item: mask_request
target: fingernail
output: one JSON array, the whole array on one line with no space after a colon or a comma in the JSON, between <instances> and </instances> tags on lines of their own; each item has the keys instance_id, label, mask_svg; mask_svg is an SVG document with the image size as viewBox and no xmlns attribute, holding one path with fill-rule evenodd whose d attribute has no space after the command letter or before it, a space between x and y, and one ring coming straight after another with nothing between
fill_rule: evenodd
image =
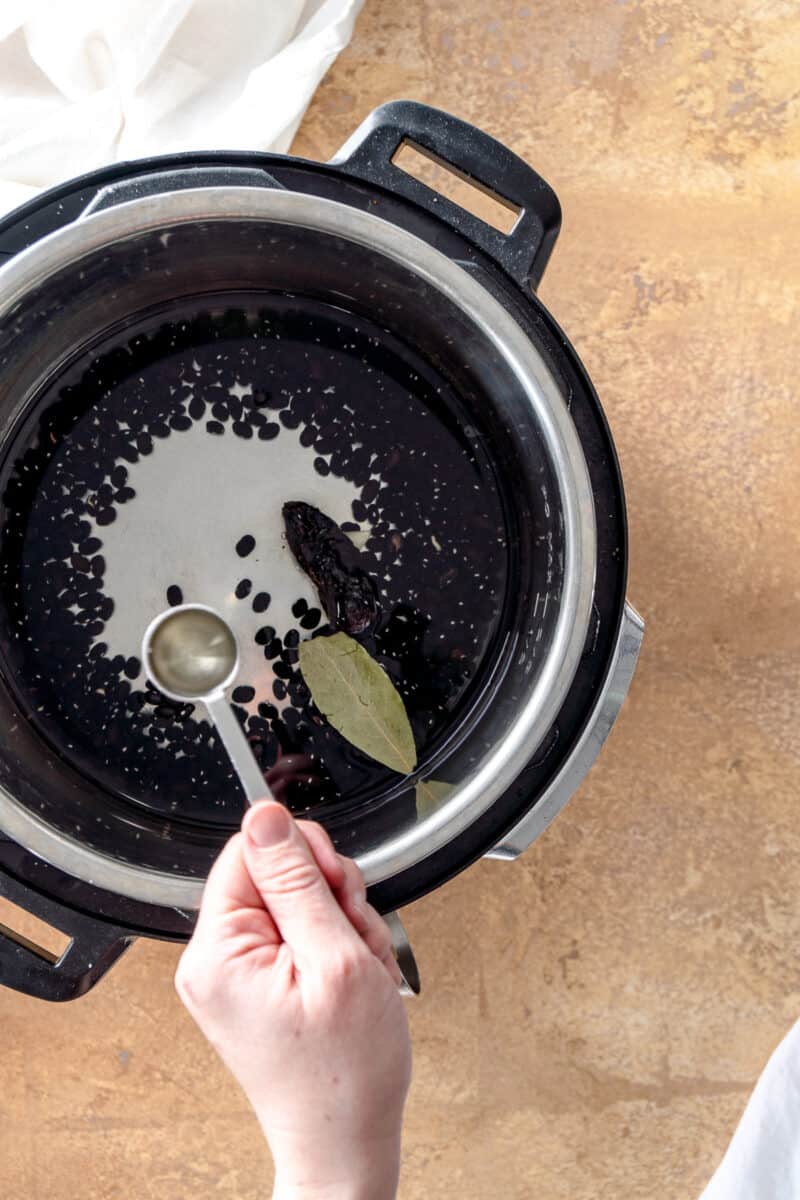
<instances>
[{"instance_id":1,"label":"fingernail","mask_svg":"<svg viewBox=\"0 0 800 1200\"><path fill-rule=\"evenodd\" d=\"M246 828L247 836L254 845L260 848L264 848L276 845L287 840L290 833L290 818L287 810L279 805L273 804L260 804L252 809Z\"/></svg>"}]
</instances>

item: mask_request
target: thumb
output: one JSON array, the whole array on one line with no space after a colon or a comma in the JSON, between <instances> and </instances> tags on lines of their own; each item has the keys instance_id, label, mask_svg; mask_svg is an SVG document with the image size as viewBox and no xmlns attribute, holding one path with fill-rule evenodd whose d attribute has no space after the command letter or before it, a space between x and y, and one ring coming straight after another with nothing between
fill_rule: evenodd
<instances>
[{"instance_id":1,"label":"thumb","mask_svg":"<svg viewBox=\"0 0 800 1200\"><path fill-rule=\"evenodd\" d=\"M358 937L342 911L319 867L310 846L287 809L275 801L255 805L248 813L243 823L245 860L251 877L283 940L290 946L301 966L311 967L335 945Z\"/></svg>"}]
</instances>

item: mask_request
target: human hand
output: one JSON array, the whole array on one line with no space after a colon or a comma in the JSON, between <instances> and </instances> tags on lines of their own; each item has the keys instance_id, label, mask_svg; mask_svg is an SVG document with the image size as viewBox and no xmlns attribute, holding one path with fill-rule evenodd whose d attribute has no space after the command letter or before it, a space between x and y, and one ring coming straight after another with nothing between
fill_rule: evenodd
<instances>
[{"instance_id":1,"label":"human hand","mask_svg":"<svg viewBox=\"0 0 800 1200\"><path fill-rule=\"evenodd\" d=\"M286 809L272 802L255 805L246 815L241 833L230 839L209 876L196 929L177 970L176 987L186 1007L247 1094L270 1144L276 1167L275 1200L391 1200L398 1180L402 1114L410 1079L411 1056L406 1013L397 988L400 978L387 927L366 901L363 881L355 863L338 855L324 830L312 823L294 821Z\"/></svg>"}]
</instances>

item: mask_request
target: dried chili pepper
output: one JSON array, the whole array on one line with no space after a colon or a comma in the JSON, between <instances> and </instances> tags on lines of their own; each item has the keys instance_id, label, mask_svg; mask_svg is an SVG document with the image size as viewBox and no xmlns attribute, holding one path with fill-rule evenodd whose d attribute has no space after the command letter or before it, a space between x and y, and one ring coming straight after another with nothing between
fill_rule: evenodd
<instances>
[{"instance_id":1,"label":"dried chili pepper","mask_svg":"<svg viewBox=\"0 0 800 1200\"><path fill-rule=\"evenodd\" d=\"M308 574L319 595L320 601L332 626L353 636L368 634L374 631L380 612L377 589L372 579L361 564L361 554L349 538L331 518L310 504L298 501L284 504L283 514L288 544L301 568Z\"/></svg>"}]
</instances>

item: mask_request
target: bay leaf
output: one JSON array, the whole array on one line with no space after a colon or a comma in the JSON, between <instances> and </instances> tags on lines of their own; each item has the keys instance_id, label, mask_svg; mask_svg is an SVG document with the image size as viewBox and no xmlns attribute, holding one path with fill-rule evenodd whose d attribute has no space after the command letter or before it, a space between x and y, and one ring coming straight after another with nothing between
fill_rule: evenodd
<instances>
[{"instance_id":1,"label":"bay leaf","mask_svg":"<svg viewBox=\"0 0 800 1200\"><path fill-rule=\"evenodd\" d=\"M418 783L415 789L416 810L418 819L422 820L438 809L440 805L453 790L454 784L433 780L425 780Z\"/></svg>"},{"instance_id":2,"label":"bay leaf","mask_svg":"<svg viewBox=\"0 0 800 1200\"><path fill-rule=\"evenodd\" d=\"M359 643L345 633L339 632L329 636L322 636L303 641L299 647L300 668L316 706L334 728L363 753L399 773L408 774L417 766L417 755L413 734L402 698L386 672Z\"/></svg>"}]
</instances>

